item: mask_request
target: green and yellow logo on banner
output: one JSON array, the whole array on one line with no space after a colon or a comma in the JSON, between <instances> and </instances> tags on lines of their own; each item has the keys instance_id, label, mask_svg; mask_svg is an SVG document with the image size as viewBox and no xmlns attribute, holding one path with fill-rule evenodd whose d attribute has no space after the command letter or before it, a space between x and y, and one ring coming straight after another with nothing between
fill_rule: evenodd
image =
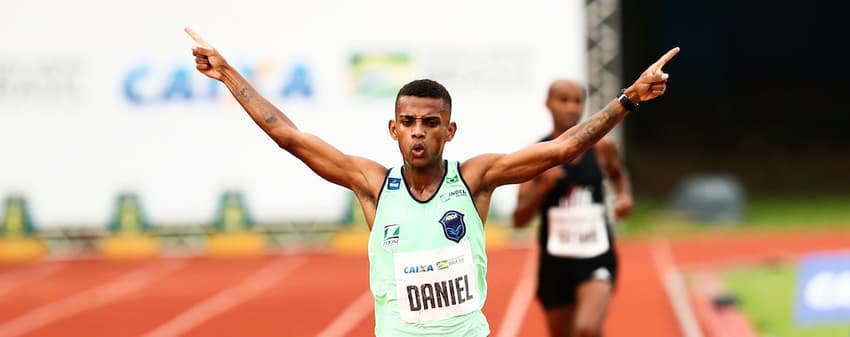
<instances>
[{"instance_id":1,"label":"green and yellow logo on banner","mask_svg":"<svg viewBox=\"0 0 850 337\"><path fill-rule=\"evenodd\" d=\"M119 234L137 234L146 232L150 230L150 225L144 212L141 205L140 199L137 194L129 192L118 194L115 203L115 211L110 221L109 228L112 233Z\"/></svg>"},{"instance_id":2,"label":"green and yellow logo on banner","mask_svg":"<svg viewBox=\"0 0 850 337\"><path fill-rule=\"evenodd\" d=\"M337 222L347 227L355 227L359 226L364 227L366 226L365 220L365 216L363 215L362 208L359 202L353 193L349 193L347 200L343 209L339 218L338 216Z\"/></svg>"},{"instance_id":3,"label":"green and yellow logo on banner","mask_svg":"<svg viewBox=\"0 0 850 337\"><path fill-rule=\"evenodd\" d=\"M267 244L266 234L252 230L255 223L249 212L244 197L240 191L227 191L220 197L218 210L212 225L215 232L211 233L207 240L207 248L210 255L221 257L234 257L257 256L265 251Z\"/></svg>"},{"instance_id":4,"label":"green and yellow logo on banner","mask_svg":"<svg viewBox=\"0 0 850 337\"><path fill-rule=\"evenodd\" d=\"M35 235L35 229L29 211L26 199L18 195L12 195L5 199L0 215L0 262L22 262L35 260L47 253L46 248L40 238Z\"/></svg>"},{"instance_id":5,"label":"green and yellow logo on banner","mask_svg":"<svg viewBox=\"0 0 850 337\"><path fill-rule=\"evenodd\" d=\"M406 51L393 52L373 51L371 52L359 52L352 54L349 65L351 85L356 95L365 98L394 98L397 92L414 74L411 58Z\"/></svg>"},{"instance_id":6,"label":"green and yellow logo on banner","mask_svg":"<svg viewBox=\"0 0 850 337\"><path fill-rule=\"evenodd\" d=\"M18 237L16 238L31 236L35 231L28 209L26 200L21 196L10 196L5 199L4 206L4 210L2 218L2 226L0 226L0 236L9 238Z\"/></svg>"},{"instance_id":7,"label":"green and yellow logo on banner","mask_svg":"<svg viewBox=\"0 0 850 337\"><path fill-rule=\"evenodd\" d=\"M255 223L248 210L243 196L240 191L228 191L222 194L219 203L219 208L212 226L219 231L228 232L241 232L253 227Z\"/></svg>"},{"instance_id":8,"label":"green and yellow logo on banner","mask_svg":"<svg viewBox=\"0 0 850 337\"><path fill-rule=\"evenodd\" d=\"M132 192L119 193L115 200L115 209L108 225L109 231L113 234L100 239L98 245L100 252L104 257L111 259L144 259L156 257L160 251L159 241L151 232L151 226L145 213L138 195Z\"/></svg>"}]
</instances>

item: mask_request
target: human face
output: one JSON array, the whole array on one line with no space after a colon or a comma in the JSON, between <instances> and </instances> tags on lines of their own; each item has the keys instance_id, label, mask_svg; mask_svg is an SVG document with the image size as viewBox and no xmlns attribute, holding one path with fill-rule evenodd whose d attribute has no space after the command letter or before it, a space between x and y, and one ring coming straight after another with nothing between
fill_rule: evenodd
<instances>
[{"instance_id":1,"label":"human face","mask_svg":"<svg viewBox=\"0 0 850 337\"><path fill-rule=\"evenodd\" d=\"M585 97L583 88L573 82L562 80L553 83L550 88L546 104L552 115L554 125L557 131L562 132L578 124L583 114Z\"/></svg>"},{"instance_id":2,"label":"human face","mask_svg":"<svg viewBox=\"0 0 850 337\"><path fill-rule=\"evenodd\" d=\"M437 165L441 165L443 149L446 143L452 139L456 130L456 124L450 121L450 112L441 99L410 96L400 96L396 104L395 119L389 121L389 130L391 135L398 143L406 167L415 170L428 168Z\"/></svg>"}]
</instances>

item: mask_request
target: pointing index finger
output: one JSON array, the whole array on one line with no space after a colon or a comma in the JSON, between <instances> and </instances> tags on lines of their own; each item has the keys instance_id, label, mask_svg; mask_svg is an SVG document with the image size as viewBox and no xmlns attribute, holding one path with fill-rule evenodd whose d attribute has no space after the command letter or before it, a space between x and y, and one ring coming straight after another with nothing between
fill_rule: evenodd
<instances>
[{"instance_id":1,"label":"pointing index finger","mask_svg":"<svg viewBox=\"0 0 850 337\"><path fill-rule=\"evenodd\" d=\"M679 47L675 47L663 55L655 64L656 69L661 69L668 62L678 53L680 49Z\"/></svg>"},{"instance_id":2,"label":"pointing index finger","mask_svg":"<svg viewBox=\"0 0 850 337\"><path fill-rule=\"evenodd\" d=\"M212 46L207 42L197 33L190 28L185 26L184 30L200 47L207 48L212 48Z\"/></svg>"}]
</instances>

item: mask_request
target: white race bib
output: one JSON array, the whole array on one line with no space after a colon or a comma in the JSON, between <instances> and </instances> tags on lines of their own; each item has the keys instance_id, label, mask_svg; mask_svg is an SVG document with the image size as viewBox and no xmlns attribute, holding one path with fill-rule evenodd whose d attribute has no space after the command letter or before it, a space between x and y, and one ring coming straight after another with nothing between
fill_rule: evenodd
<instances>
[{"instance_id":1,"label":"white race bib","mask_svg":"<svg viewBox=\"0 0 850 337\"><path fill-rule=\"evenodd\" d=\"M398 301L401 319L407 322L416 323L462 315L480 309L480 302L476 284L477 280L469 242L465 241L445 248L420 252L394 253L394 266Z\"/></svg>"},{"instance_id":2,"label":"white race bib","mask_svg":"<svg viewBox=\"0 0 850 337\"><path fill-rule=\"evenodd\" d=\"M607 251L609 247L606 224L604 214L605 210L603 206L598 204L587 204L573 207L553 207L548 210L549 227L547 249L550 255L564 257L588 258L597 256Z\"/></svg>"}]
</instances>

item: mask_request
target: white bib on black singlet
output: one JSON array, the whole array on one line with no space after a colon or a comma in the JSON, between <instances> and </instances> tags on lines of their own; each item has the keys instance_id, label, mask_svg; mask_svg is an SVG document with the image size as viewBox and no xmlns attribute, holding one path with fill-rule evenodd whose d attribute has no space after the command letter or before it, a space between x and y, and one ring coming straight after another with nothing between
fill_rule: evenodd
<instances>
[{"instance_id":1,"label":"white bib on black singlet","mask_svg":"<svg viewBox=\"0 0 850 337\"><path fill-rule=\"evenodd\" d=\"M573 191L568 197L564 199L561 206L550 208L547 212L549 222L548 229L547 252L551 255L561 257L584 258L595 257L607 251L610 247L607 235L607 228L605 218L605 207L601 204L593 202L589 191L580 188Z\"/></svg>"}]
</instances>

